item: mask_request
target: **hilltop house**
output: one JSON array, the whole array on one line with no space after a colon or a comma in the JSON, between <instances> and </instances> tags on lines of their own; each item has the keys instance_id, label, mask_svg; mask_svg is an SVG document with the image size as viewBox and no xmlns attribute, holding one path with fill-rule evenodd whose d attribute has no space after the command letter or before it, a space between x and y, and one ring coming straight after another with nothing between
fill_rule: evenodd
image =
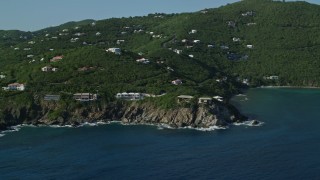
<instances>
[{"instance_id":1,"label":"hilltop house","mask_svg":"<svg viewBox=\"0 0 320 180\"><path fill-rule=\"evenodd\" d=\"M50 61L51 62L58 62L63 59L64 56L57 56L53 57Z\"/></svg>"},{"instance_id":2,"label":"hilltop house","mask_svg":"<svg viewBox=\"0 0 320 180\"><path fill-rule=\"evenodd\" d=\"M16 83L11 83L13 84L9 84L7 87L3 87L3 90L10 91L24 91L25 89L25 85L24 84Z\"/></svg>"},{"instance_id":3,"label":"hilltop house","mask_svg":"<svg viewBox=\"0 0 320 180\"><path fill-rule=\"evenodd\" d=\"M117 93L116 96L117 99L128 100L132 100L130 101L135 100L140 100L144 99L144 94L140 93L132 93L134 92L129 93L123 92L125 93Z\"/></svg>"},{"instance_id":4,"label":"hilltop house","mask_svg":"<svg viewBox=\"0 0 320 180\"><path fill-rule=\"evenodd\" d=\"M178 98L177 102L180 103L190 103L191 101L194 97L189 95L181 95L176 98Z\"/></svg>"},{"instance_id":5,"label":"hilltop house","mask_svg":"<svg viewBox=\"0 0 320 180\"><path fill-rule=\"evenodd\" d=\"M50 66L46 66L41 68L42 72L57 72L58 70L58 68L55 68Z\"/></svg>"},{"instance_id":6,"label":"hilltop house","mask_svg":"<svg viewBox=\"0 0 320 180\"><path fill-rule=\"evenodd\" d=\"M121 55L121 49L119 48L110 48L105 51L113 53L117 55Z\"/></svg>"},{"instance_id":7,"label":"hilltop house","mask_svg":"<svg viewBox=\"0 0 320 180\"><path fill-rule=\"evenodd\" d=\"M73 95L73 96L75 100L83 102L88 101L93 101L97 100L97 94L85 93L77 93Z\"/></svg>"},{"instance_id":8,"label":"hilltop house","mask_svg":"<svg viewBox=\"0 0 320 180\"><path fill-rule=\"evenodd\" d=\"M182 80L178 79L174 80L171 82L173 85L181 85L182 84Z\"/></svg>"}]
</instances>

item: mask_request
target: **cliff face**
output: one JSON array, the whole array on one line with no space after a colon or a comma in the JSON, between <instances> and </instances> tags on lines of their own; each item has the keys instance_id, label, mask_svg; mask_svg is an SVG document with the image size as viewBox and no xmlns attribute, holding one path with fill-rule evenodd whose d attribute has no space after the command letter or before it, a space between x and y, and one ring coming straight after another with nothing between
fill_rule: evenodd
<instances>
[{"instance_id":1,"label":"cliff face","mask_svg":"<svg viewBox=\"0 0 320 180\"><path fill-rule=\"evenodd\" d=\"M118 120L128 124L166 124L175 127L183 127L187 126L198 127L223 126L225 126L230 123L242 121L247 119L239 113L233 106L227 105L198 106L191 108L178 108L165 110L157 108L149 103L142 103L134 102L129 104L125 103L111 103L103 106L91 105L87 105L77 108L73 111L61 111L59 116L52 118L50 115L51 110L57 108L58 105L54 103L43 103L40 105L31 109L10 109L6 110L6 114L0 124L0 129L5 127L24 123L27 124L32 124L39 125L37 124L54 125L73 125L75 126L85 122L108 121Z\"/></svg>"},{"instance_id":2,"label":"cliff face","mask_svg":"<svg viewBox=\"0 0 320 180\"><path fill-rule=\"evenodd\" d=\"M225 126L230 123L244 120L244 117L237 113L229 109L225 106L219 105L206 106L202 106L191 108L181 108L165 110L156 108L147 104L141 104L133 103L127 108L121 118L121 121L125 123L133 123L137 124L141 123L160 124L167 124L173 127L182 127L187 126L198 127L202 127L206 128L212 126Z\"/></svg>"}]
</instances>

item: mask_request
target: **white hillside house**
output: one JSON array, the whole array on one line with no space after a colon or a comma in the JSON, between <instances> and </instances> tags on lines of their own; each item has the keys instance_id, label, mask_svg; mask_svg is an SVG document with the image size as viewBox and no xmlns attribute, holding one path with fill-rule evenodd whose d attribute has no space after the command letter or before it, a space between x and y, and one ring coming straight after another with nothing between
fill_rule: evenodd
<instances>
[{"instance_id":1,"label":"white hillside house","mask_svg":"<svg viewBox=\"0 0 320 180\"><path fill-rule=\"evenodd\" d=\"M141 93L134 93L132 92L128 93L125 92L121 93L117 93L116 96L117 99L126 100L132 101L135 100L140 100L144 99L145 95Z\"/></svg>"},{"instance_id":2,"label":"white hillside house","mask_svg":"<svg viewBox=\"0 0 320 180\"><path fill-rule=\"evenodd\" d=\"M57 72L58 70L59 69L54 67L48 66L43 67L41 68L42 72Z\"/></svg>"},{"instance_id":3,"label":"white hillside house","mask_svg":"<svg viewBox=\"0 0 320 180\"><path fill-rule=\"evenodd\" d=\"M7 87L3 87L3 90L8 91L24 91L25 89L25 85L24 84L16 83L11 83L13 84L9 84Z\"/></svg>"},{"instance_id":4,"label":"white hillside house","mask_svg":"<svg viewBox=\"0 0 320 180\"><path fill-rule=\"evenodd\" d=\"M171 82L173 85L181 85L183 83L182 80L178 79L174 80Z\"/></svg>"},{"instance_id":5,"label":"white hillside house","mask_svg":"<svg viewBox=\"0 0 320 180\"><path fill-rule=\"evenodd\" d=\"M149 59L143 58L139 59L137 59L136 62L145 64L149 64L150 63Z\"/></svg>"},{"instance_id":6,"label":"white hillside house","mask_svg":"<svg viewBox=\"0 0 320 180\"><path fill-rule=\"evenodd\" d=\"M121 55L121 49L119 48L110 48L105 51L113 53L117 55Z\"/></svg>"}]
</instances>

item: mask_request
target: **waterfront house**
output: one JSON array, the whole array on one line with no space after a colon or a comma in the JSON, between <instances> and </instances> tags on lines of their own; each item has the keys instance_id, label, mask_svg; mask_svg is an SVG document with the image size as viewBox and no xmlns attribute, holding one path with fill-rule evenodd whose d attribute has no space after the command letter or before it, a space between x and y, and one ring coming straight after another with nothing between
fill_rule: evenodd
<instances>
[{"instance_id":1,"label":"waterfront house","mask_svg":"<svg viewBox=\"0 0 320 180\"><path fill-rule=\"evenodd\" d=\"M190 103L191 101L194 97L189 95L181 95L176 98L178 98L177 102L180 103Z\"/></svg>"},{"instance_id":2,"label":"waterfront house","mask_svg":"<svg viewBox=\"0 0 320 180\"><path fill-rule=\"evenodd\" d=\"M136 100L140 100L144 99L144 94L140 93L135 93L131 92L129 93L124 92L122 93L117 93L116 96L117 99L125 100L129 100L131 101Z\"/></svg>"},{"instance_id":3,"label":"waterfront house","mask_svg":"<svg viewBox=\"0 0 320 180\"><path fill-rule=\"evenodd\" d=\"M84 102L87 101L93 101L97 100L97 94L87 93L77 93L73 95L74 99L78 101Z\"/></svg>"},{"instance_id":4,"label":"waterfront house","mask_svg":"<svg viewBox=\"0 0 320 180\"><path fill-rule=\"evenodd\" d=\"M278 80L279 78L279 76L271 75L273 76L265 76L264 79L267 80Z\"/></svg>"}]
</instances>

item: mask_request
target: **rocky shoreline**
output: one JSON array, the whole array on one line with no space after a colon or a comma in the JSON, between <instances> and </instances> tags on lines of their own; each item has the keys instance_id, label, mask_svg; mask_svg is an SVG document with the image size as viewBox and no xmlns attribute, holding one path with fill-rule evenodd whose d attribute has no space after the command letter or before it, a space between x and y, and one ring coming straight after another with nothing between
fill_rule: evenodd
<instances>
[{"instance_id":1,"label":"rocky shoreline","mask_svg":"<svg viewBox=\"0 0 320 180\"><path fill-rule=\"evenodd\" d=\"M76 127L85 123L95 123L101 121L106 122L119 121L124 124L154 124L152 125L164 124L174 128L192 127L193 128L208 128L214 126L221 127L225 127L229 124L242 122L247 120L248 118L240 114L240 113L233 105L227 104L200 105L192 107L193 108L180 107L172 109L162 109L156 107L150 103L132 102L119 102L102 105L86 105L71 111L64 110L58 117L54 118L50 117L50 111L58 106L57 104L47 103L42 103L32 109L20 108L22 109L8 109L4 110L5 118L0 124L0 130L5 130L9 127L23 124L34 125L47 125L72 126Z\"/></svg>"}]
</instances>

